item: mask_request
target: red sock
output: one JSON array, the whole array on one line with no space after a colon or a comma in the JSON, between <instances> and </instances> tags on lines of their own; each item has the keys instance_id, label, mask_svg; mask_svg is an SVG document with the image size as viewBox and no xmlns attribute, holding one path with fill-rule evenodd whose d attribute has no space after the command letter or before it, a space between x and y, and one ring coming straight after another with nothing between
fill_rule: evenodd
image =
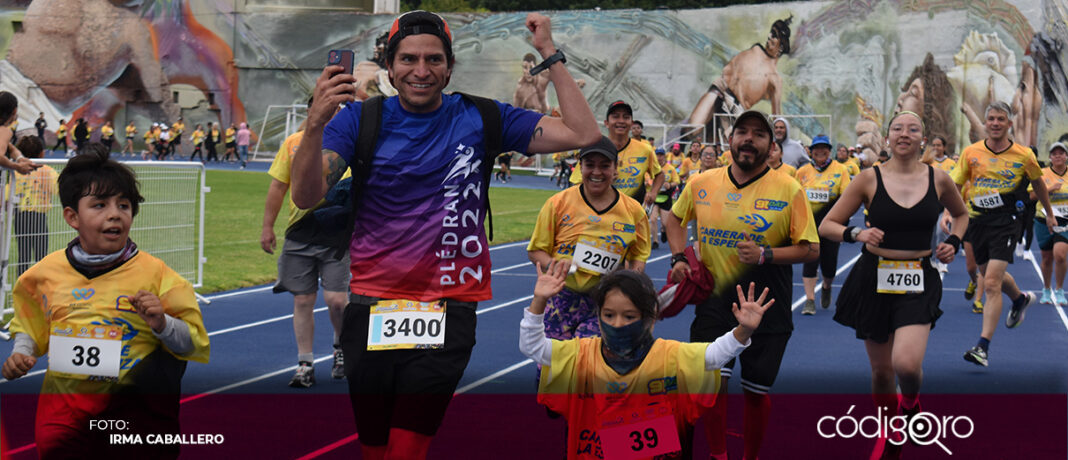
<instances>
[{"instance_id":1,"label":"red sock","mask_svg":"<svg viewBox=\"0 0 1068 460\"><path fill-rule=\"evenodd\" d=\"M760 394L747 391L744 391L745 402L744 421L744 459L750 460L757 459L769 418L771 405L770 398L767 394Z\"/></svg>"},{"instance_id":2,"label":"red sock","mask_svg":"<svg viewBox=\"0 0 1068 460\"><path fill-rule=\"evenodd\" d=\"M720 393L717 398L715 403L712 407L703 417L705 432L710 451L714 455L726 453L727 447L726 435L727 431L727 403L728 395L725 393Z\"/></svg>"},{"instance_id":3,"label":"red sock","mask_svg":"<svg viewBox=\"0 0 1068 460\"><path fill-rule=\"evenodd\" d=\"M391 428L390 432L389 443L387 454L387 458L394 459L425 459L429 450L429 447L433 437L417 433L412 431L399 428Z\"/></svg>"}]
</instances>

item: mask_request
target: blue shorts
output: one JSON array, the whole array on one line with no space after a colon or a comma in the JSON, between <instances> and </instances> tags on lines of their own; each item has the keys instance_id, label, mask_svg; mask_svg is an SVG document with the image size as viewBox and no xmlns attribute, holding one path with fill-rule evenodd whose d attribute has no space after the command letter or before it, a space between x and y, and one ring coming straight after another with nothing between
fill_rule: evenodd
<instances>
[{"instance_id":1,"label":"blue shorts","mask_svg":"<svg viewBox=\"0 0 1068 460\"><path fill-rule=\"evenodd\" d=\"M1068 231L1060 232L1053 234L1050 233L1046 225L1045 218L1041 218L1036 215L1034 218L1034 238L1041 251L1051 251L1055 243L1059 242L1068 243ZM1067 219L1058 218L1058 225L1065 225L1068 221Z\"/></svg>"}]
</instances>

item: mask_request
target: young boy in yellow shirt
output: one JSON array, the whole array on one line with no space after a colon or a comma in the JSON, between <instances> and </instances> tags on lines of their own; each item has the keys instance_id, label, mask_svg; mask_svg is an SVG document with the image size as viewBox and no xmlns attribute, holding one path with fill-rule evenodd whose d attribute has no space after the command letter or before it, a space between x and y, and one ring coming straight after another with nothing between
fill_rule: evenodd
<instances>
[{"instance_id":1,"label":"young boy in yellow shirt","mask_svg":"<svg viewBox=\"0 0 1068 460\"><path fill-rule=\"evenodd\" d=\"M180 433L178 414L182 375L189 360L207 363L210 349L209 341L191 284L159 259L140 251L128 235L142 198L133 171L112 159L104 145L92 143L66 165L58 180L64 219L79 234L65 249L51 253L19 277L13 291L15 317L10 327L16 343L1 372L8 381L29 373L39 356L49 354L48 365L37 407L35 437L40 458L177 458L179 446L148 442L113 446L109 441L110 430L89 427L94 420L111 419L127 421L123 434L146 437L161 433Z\"/></svg>"}]
</instances>

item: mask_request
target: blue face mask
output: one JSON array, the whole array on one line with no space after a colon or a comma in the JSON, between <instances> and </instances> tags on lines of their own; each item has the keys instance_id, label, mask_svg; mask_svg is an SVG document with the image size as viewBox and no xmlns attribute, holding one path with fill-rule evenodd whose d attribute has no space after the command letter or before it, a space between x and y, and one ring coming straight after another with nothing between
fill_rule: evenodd
<instances>
[{"instance_id":1,"label":"blue face mask","mask_svg":"<svg viewBox=\"0 0 1068 460\"><path fill-rule=\"evenodd\" d=\"M653 323L643 319L621 327L614 327L600 320L602 340L602 354L605 361L614 371L621 375L626 374L641 364L654 342L651 332Z\"/></svg>"}]
</instances>

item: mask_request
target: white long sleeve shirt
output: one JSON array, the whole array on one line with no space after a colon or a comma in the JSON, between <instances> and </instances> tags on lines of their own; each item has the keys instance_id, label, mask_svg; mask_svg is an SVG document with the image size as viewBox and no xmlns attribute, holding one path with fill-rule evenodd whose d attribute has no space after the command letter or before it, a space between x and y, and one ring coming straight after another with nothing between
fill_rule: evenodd
<instances>
[{"instance_id":1,"label":"white long sleeve shirt","mask_svg":"<svg viewBox=\"0 0 1068 460\"><path fill-rule=\"evenodd\" d=\"M524 309L524 316L520 323L520 333L519 348L524 355L541 365L551 365L552 343L545 335L543 320L545 314L537 315L533 314L529 309ZM733 331L729 331L708 345L705 352L705 369L711 371L719 368L735 357L751 344L751 339L744 344L735 339Z\"/></svg>"}]
</instances>

